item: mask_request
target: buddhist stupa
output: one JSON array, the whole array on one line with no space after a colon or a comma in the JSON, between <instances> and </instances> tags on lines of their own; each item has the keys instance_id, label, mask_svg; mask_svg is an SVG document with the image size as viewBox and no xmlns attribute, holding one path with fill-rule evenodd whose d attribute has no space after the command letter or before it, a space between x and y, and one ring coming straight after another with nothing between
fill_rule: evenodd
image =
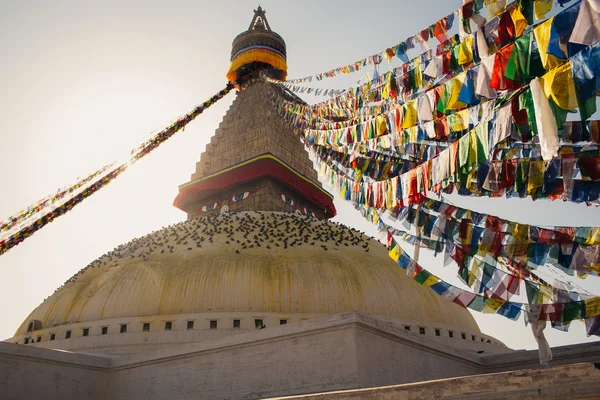
<instances>
[{"instance_id":1,"label":"buddhist stupa","mask_svg":"<svg viewBox=\"0 0 600 400\"><path fill-rule=\"evenodd\" d=\"M357 311L447 342L451 334L457 347L480 350L482 339L488 347L506 348L496 340L482 334L470 313L412 280L389 258L383 245L357 231L329 221L336 213L332 195L322 188L309 156L300 140L277 116L268 95L269 84L260 78L262 72L280 80L286 76L286 45L281 36L271 30L264 11L258 7L248 29L234 39L228 78L240 85L237 96L199 160L189 182L180 185L174 205L187 213L187 220L122 245L94 261L70 279L31 313L10 340L15 343L35 342L34 346L100 354L124 354L142 352L179 343L187 343L349 311Z\"/></svg>"},{"instance_id":2,"label":"buddhist stupa","mask_svg":"<svg viewBox=\"0 0 600 400\"><path fill-rule=\"evenodd\" d=\"M173 204L187 215L186 220L117 247L85 267L54 292L25 319L13 337L0 344L0 397L10 399L30 398L91 399L252 399L347 390L336 394L324 393L317 398L353 399L364 398L495 398L569 398L569 394L598 394L600 378L590 361L597 361L598 345L593 343L558 349L549 369L540 369L538 351L513 351L494 338L482 333L470 312L416 282L390 258L384 245L360 232L329 220L337 214L332 197L320 184L315 169L299 137L281 121L270 98L271 90L279 90L278 96L294 96L264 80L265 76L284 80L287 74L286 45L282 37L272 31L261 6L257 8L248 29L234 39L228 78L238 86L236 97L195 167L189 181L180 185Z\"/></svg>"}]
</instances>

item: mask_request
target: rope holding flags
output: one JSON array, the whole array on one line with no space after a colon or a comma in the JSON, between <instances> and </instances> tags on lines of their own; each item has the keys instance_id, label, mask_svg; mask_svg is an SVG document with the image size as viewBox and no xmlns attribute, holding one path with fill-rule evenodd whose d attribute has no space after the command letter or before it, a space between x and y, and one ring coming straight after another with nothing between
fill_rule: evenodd
<instances>
[{"instance_id":1,"label":"rope holding flags","mask_svg":"<svg viewBox=\"0 0 600 400\"><path fill-rule=\"evenodd\" d=\"M131 151L131 156L129 160L121 164L79 192L74 196L30 223L7 238L0 240L0 255L5 253L22 242L49 223L68 212L74 207L93 194L110 183L122 173L131 165L148 154L170 138L176 133L184 128L205 110L229 93L235 87L235 83L228 83L225 88L175 121L170 125L156 134L151 138ZM17 219L24 220L31 212L26 211L18 214ZM100 173L95 173L90 176L95 177ZM45 205L45 199L39 202ZM84 186L79 181L79 187Z\"/></svg>"},{"instance_id":2,"label":"rope holding flags","mask_svg":"<svg viewBox=\"0 0 600 400\"><path fill-rule=\"evenodd\" d=\"M9 231L21 223L31 218L31 217L47 208L48 206L60 201L81 187L85 186L89 182L113 167L116 163L113 163L102 168L83 179L79 179L76 183L67 188L58 191L55 195L47 196L36 203L28 207L13 215L6 220L0 223L0 234Z\"/></svg>"}]
</instances>

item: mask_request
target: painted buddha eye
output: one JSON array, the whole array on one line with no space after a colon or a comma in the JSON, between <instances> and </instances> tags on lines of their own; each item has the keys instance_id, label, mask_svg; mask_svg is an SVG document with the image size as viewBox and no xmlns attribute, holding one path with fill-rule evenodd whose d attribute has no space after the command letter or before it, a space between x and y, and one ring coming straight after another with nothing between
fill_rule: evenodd
<instances>
[{"instance_id":1,"label":"painted buddha eye","mask_svg":"<svg viewBox=\"0 0 600 400\"><path fill-rule=\"evenodd\" d=\"M237 202L244 200L250 196L251 194L251 192L243 192L232 197L230 201Z\"/></svg>"},{"instance_id":2,"label":"painted buddha eye","mask_svg":"<svg viewBox=\"0 0 600 400\"><path fill-rule=\"evenodd\" d=\"M295 203L296 202L292 199L286 196L285 194L281 193L280 195L282 200L287 204L291 206L293 206Z\"/></svg>"},{"instance_id":3,"label":"painted buddha eye","mask_svg":"<svg viewBox=\"0 0 600 400\"><path fill-rule=\"evenodd\" d=\"M304 208L304 212L307 216L312 217L314 217L314 213L310 210L306 208Z\"/></svg>"},{"instance_id":4,"label":"painted buddha eye","mask_svg":"<svg viewBox=\"0 0 600 400\"><path fill-rule=\"evenodd\" d=\"M214 210L217 206L218 208L219 203L218 202L214 202L206 205L201 208L201 211L204 212L208 212Z\"/></svg>"}]
</instances>

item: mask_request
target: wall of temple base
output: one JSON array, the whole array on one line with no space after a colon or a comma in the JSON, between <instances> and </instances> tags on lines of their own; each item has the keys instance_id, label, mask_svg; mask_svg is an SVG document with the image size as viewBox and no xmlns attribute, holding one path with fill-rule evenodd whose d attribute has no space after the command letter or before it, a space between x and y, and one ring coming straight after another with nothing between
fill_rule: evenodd
<instances>
[{"instance_id":1,"label":"wall of temple base","mask_svg":"<svg viewBox=\"0 0 600 400\"><path fill-rule=\"evenodd\" d=\"M52 399L71 400L81 399L98 400L106 400L108 393L110 359L101 357L36 348L0 342L0 398L4 400L37 399L48 400Z\"/></svg>"},{"instance_id":2,"label":"wall of temple base","mask_svg":"<svg viewBox=\"0 0 600 400\"><path fill-rule=\"evenodd\" d=\"M219 312L151 315L137 317L104 319L95 321L79 322L38 330L14 337L8 340L12 343L48 349L57 349L89 354L110 355L123 355L153 351L160 348L187 343L192 343L254 331L260 323L269 328L284 324L295 324L302 321L323 316L322 314L299 313L267 313L258 312ZM456 327L437 323L433 324L385 317L377 317L381 322L417 337L424 337L441 345L456 349L485 355L513 352L493 338L475 331L465 330L457 331Z\"/></svg>"},{"instance_id":3,"label":"wall of temple base","mask_svg":"<svg viewBox=\"0 0 600 400\"><path fill-rule=\"evenodd\" d=\"M5 399L35 398L68 400L73 399L253 399L347 390L343 393L327 393L306 398L338 399L445 398L477 399L520 398L583 398L600 393L600 372L591 364L575 364L580 361L600 352L600 344L596 343L559 350L553 363L559 364L567 362L574 365L544 367L534 363L538 353L525 351L484 357L476 353L450 348L425 336L415 335L379 319L354 312L348 312L199 342L173 346L144 353L114 357L104 357L44 349L0 342L0 398ZM535 365L535 369L512 371L522 365ZM500 368L510 371L489 374L490 370ZM351 389L377 387L358 391Z\"/></svg>"},{"instance_id":4,"label":"wall of temple base","mask_svg":"<svg viewBox=\"0 0 600 400\"><path fill-rule=\"evenodd\" d=\"M463 358L433 350L427 346L420 346L415 342L407 343L399 340L393 335L387 335L368 329L356 329L356 353L359 369L359 387L374 387L388 385L392 382L401 383L420 382L425 377L429 380L476 374L483 372L481 366L476 363L471 363Z\"/></svg>"}]
</instances>

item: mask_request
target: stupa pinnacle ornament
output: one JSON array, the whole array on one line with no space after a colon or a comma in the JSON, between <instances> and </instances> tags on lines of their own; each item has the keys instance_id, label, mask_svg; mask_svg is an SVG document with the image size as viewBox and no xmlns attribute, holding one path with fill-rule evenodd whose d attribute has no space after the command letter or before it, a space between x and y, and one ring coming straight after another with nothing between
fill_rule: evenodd
<instances>
[{"instance_id":1,"label":"stupa pinnacle ornament","mask_svg":"<svg viewBox=\"0 0 600 400\"><path fill-rule=\"evenodd\" d=\"M322 188L313 165L303 145L293 131L282 123L268 97L268 85L259 76L264 73L279 79L285 77L285 41L272 30L260 5L254 14L248 30L237 36L233 41L232 60L228 78L237 81L241 90L201 157L189 182L180 186L174 205L188 213L188 219L219 212L225 207L231 212L242 211L284 211L322 218L331 218L336 214L332 196Z\"/></svg>"},{"instance_id":2,"label":"stupa pinnacle ornament","mask_svg":"<svg viewBox=\"0 0 600 400\"><path fill-rule=\"evenodd\" d=\"M271 31L271 30L265 15L266 11L263 10L260 5L259 5L257 10L253 10L255 14L251 22L248 30L256 29L258 30L262 29L263 30L267 30Z\"/></svg>"},{"instance_id":3,"label":"stupa pinnacle ornament","mask_svg":"<svg viewBox=\"0 0 600 400\"><path fill-rule=\"evenodd\" d=\"M254 12L253 18L249 26L248 30L238 35L233 42L231 56L231 64L227 76L230 82L235 82L242 83L249 78L257 76L261 70L266 71L274 78L283 80L287 77L286 46L283 38L272 30L265 16L266 12L259 6Z\"/></svg>"}]
</instances>

